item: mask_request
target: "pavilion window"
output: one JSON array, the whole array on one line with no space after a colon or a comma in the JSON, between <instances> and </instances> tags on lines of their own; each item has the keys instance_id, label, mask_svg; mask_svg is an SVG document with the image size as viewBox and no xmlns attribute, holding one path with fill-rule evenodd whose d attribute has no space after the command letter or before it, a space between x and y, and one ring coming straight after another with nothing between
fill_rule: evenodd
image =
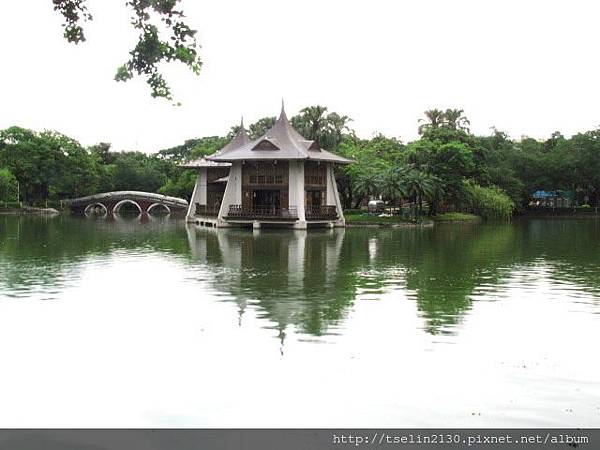
<instances>
[{"instance_id":1,"label":"pavilion window","mask_svg":"<svg viewBox=\"0 0 600 450\"><path fill-rule=\"evenodd\" d=\"M286 173L287 169L287 164L277 164L270 162L255 162L244 165L244 176L243 174L244 184L251 185L285 185L287 181Z\"/></svg>"},{"instance_id":2,"label":"pavilion window","mask_svg":"<svg viewBox=\"0 0 600 450\"><path fill-rule=\"evenodd\" d=\"M312 162L308 162L305 166L305 184L309 185L318 186L325 186L326 184L325 179L326 169L325 165Z\"/></svg>"}]
</instances>

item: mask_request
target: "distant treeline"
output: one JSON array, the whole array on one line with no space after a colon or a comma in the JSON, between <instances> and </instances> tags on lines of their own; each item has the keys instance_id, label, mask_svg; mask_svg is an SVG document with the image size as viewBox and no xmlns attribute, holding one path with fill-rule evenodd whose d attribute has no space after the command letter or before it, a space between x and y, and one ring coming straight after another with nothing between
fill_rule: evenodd
<instances>
[{"instance_id":1,"label":"distant treeline","mask_svg":"<svg viewBox=\"0 0 600 450\"><path fill-rule=\"evenodd\" d=\"M424 213L434 214L442 207L452 207L475 212L488 217L507 217L516 209L526 209L532 193L538 190L564 190L572 192L576 203L582 205L598 206L600 185L600 129L583 132L567 138L557 131L545 140L526 138L514 142L506 133L494 129L488 136L476 136L469 131L469 122L460 109L428 110L420 122L418 139L406 144L397 138L377 135L369 139L358 139L351 127L351 119L321 106L303 108L292 120L293 125L308 139L316 140L321 147L355 160L354 164L337 169L336 175L342 200L346 208L356 207L366 196L377 196L391 202L408 201ZM38 204L100 192L118 190L139 190L189 198L195 181L194 172L177 168L180 163L212 153L225 145L237 130L234 126L227 136L212 136L187 140L183 144L151 154L127 151L113 152L107 142L84 148L75 140L54 131L38 132L17 127L0 130L0 201L15 201L18 181L21 202ZM275 122L275 117L266 117L247 127L253 139L264 133Z\"/></svg>"}]
</instances>

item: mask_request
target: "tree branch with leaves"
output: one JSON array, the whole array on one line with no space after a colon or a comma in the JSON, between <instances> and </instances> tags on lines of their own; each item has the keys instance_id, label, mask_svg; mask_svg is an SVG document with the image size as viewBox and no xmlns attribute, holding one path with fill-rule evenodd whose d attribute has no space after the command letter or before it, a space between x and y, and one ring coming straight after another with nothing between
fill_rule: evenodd
<instances>
[{"instance_id":1,"label":"tree branch with leaves","mask_svg":"<svg viewBox=\"0 0 600 450\"><path fill-rule=\"evenodd\" d=\"M173 100L172 91L159 69L160 63L178 61L184 64L195 74L200 74L202 63L198 52L199 47L196 37L197 32L186 23L184 13L177 7L181 0L127 0L126 4L133 12L131 24L139 34L137 43L129 53L130 59L118 68L115 77L115 81L127 81L136 76L143 76L150 87L152 96ZM54 9L63 16L64 37L71 43L78 44L86 40L82 23L94 19L87 7L87 0L53 0Z\"/></svg>"}]
</instances>

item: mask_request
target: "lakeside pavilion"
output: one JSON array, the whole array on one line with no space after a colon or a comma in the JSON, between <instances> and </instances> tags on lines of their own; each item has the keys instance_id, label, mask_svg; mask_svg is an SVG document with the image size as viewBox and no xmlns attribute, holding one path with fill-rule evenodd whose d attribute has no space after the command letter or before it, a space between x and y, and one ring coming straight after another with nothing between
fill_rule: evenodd
<instances>
[{"instance_id":1,"label":"lakeside pavilion","mask_svg":"<svg viewBox=\"0 0 600 450\"><path fill-rule=\"evenodd\" d=\"M249 139L242 123L236 135L225 147L213 154L181 166L199 172L187 215L187 221L213 227L252 226L257 229L264 225L305 229L309 226L344 227L345 222L333 169L335 164L348 164L352 161L322 149L315 141L305 139L291 126L282 104L281 113L272 128L256 140Z\"/></svg>"}]
</instances>

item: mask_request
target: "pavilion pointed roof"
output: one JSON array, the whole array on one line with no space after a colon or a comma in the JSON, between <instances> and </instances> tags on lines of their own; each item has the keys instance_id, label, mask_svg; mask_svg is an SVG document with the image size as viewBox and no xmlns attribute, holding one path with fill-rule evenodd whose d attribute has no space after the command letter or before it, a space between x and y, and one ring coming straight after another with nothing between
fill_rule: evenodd
<instances>
[{"instance_id":1,"label":"pavilion pointed roof","mask_svg":"<svg viewBox=\"0 0 600 450\"><path fill-rule=\"evenodd\" d=\"M288 119L282 101L282 107L279 117L271 128L259 138L251 141L243 131L248 142L243 142L242 138L237 139L239 134L221 150L207 157L207 160L218 162L230 162L242 160L311 160L347 164L353 161L321 149L315 141L305 139L299 132L294 129Z\"/></svg>"},{"instance_id":2,"label":"pavilion pointed roof","mask_svg":"<svg viewBox=\"0 0 600 450\"><path fill-rule=\"evenodd\" d=\"M243 118L242 116L239 128L236 134L233 139L220 150L213 154L212 156L222 155L232 150L236 149L245 145L249 143L250 139L246 131L244 125Z\"/></svg>"}]
</instances>

